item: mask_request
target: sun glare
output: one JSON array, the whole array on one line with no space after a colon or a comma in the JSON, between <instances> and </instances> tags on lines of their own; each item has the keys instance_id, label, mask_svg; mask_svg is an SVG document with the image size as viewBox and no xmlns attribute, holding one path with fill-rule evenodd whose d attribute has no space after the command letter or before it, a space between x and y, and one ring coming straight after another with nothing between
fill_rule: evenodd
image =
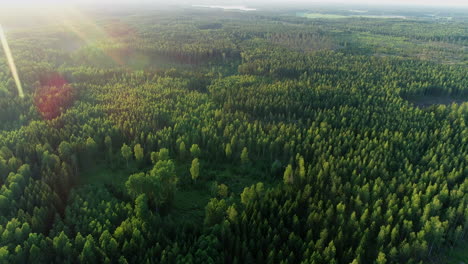
<instances>
[{"instance_id":1,"label":"sun glare","mask_svg":"<svg viewBox=\"0 0 468 264\"><path fill-rule=\"evenodd\" d=\"M1 25L0 26L0 40L2 44L5 55L7 59L8 64L16 84L18 91L18 95L23 99L24 95L21 83L14 60L12 53L8 44L6 36Z\"/></svg>"}]
</instances>

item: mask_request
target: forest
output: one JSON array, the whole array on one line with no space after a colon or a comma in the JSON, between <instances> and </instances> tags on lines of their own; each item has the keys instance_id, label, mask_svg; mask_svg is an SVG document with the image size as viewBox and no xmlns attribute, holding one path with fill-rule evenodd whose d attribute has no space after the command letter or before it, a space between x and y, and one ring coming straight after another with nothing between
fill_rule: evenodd
<instances>
[{"instance_id":1,"label":"forest","mask_svg":"<svg viewBox=\"0 0 468 264\"><path fill-rule=\"evenodd\" d=\"M6 55L0 52L0 263L299 263L303 264L468 263L468 45L468 13L450 13L442 18L407 12L404 17L350 16L342 13L317 15L315 11L235 11L195 7L172 9L83 10L70 8L53 13L1 15L0 19L24 90L24 99L20 95Z\"/></svg>"}]
</instances>

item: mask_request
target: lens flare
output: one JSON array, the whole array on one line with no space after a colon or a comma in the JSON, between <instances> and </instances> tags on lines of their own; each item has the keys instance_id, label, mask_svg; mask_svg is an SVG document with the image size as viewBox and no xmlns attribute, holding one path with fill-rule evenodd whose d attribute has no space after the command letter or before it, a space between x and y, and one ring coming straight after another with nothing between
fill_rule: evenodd
<instances>
[{"instance_id":1,"label":"lens flare","mask_svg":"<svg viewBox=\"0 0 468 264\"><path fill-rule=\"evenodd\" d=\"M50 73L43 76L40 81L40 86L36 88L34 95L34 102L40 115L46 120L51 120L56 118L66 111L67 109L71 107L75 99L75 92L73 88L67 81L60 73Z\"/></svg>"},{"instance_id":2,"label":"lens flare","mask_svg":"<svg viewBox=\"0 0 468 264\"><path fill-rule=\"evenodd\" d=\"M122 42L122 37L128 37L137 38L137 31L119 20L113 20L110 25L101 25L95 22L95 18L89 17L84 13L77 9L73 8L62 8L56 12L58 22L61 24L68 30L72 32L86 43L93 47L97 48L118 65L125 66L126 59L133 50Z\"/></svg>"},{"instance_id":3,"label":"lens flare","mask_svg":"<svg viewBox=\"0 0 468 264\"><path fill-rule=\"evenodd\" d=\"M24 98L24 95L21 83L13 57L4 32L2 27L0 24L0 40L2 44L8 63L12 74L16 84L18 91L18 95L22 98Z\"/></svg>"}]
</instances>

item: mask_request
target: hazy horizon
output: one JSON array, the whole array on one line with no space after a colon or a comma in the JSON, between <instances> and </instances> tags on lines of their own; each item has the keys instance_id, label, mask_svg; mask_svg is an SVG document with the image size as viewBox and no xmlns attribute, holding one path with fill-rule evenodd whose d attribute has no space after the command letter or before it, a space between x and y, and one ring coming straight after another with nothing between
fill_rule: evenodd
<instances>
[{"instance_id":1,"label":"hazy horizon","mask_svg":"<svg viewBox=\"0 0 468 264\"><path fill-rule=\"evenodd\" d=\"M86 5L95 4L99 5L106 4L112 4L116 5L123 4L129 4L136 5L143 4L171 6L172 5L215 5L244 6L260 6L265 5L269 6L274 5L289 5L293 6L302 5L306 6L315 5L325 5L329 4L332 5L339 4L343 5L378 6L419 6L428 7L432 6L441 7L468 7L468 2L461 0L449 0L445 1L437 0L381 0L353 0L349 1L341 0L314 0L310 1L304 0L293 0L289 1L279 0L266 1L268 0L240 1L231 1L195 0L176 0L169 3L167 1L155 0L70 0L65 3L61 0L15 0L0 4L0 6L10 6L31 7L57 5Z\"/></svg>"}]
</instances>

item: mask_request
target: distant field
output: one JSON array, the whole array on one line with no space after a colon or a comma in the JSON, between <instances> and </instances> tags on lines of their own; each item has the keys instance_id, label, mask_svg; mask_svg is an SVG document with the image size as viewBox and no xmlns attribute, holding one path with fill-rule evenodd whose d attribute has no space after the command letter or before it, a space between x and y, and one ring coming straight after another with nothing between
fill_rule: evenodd
<instances>
[{"instance_id":1,"label":"distant field","mask_svg":"<svg viewBox=\"0 0 468 264\"><path fill-rule=\"evenodd\" d=\"M404 19L407 17L403 16L385 15L342 15L334 14L314 13L298 13L297 16L313 19L333 19L354 18L391 18Z\"/></svg>"},{"instance_id":2,"label":"distant field","mask_svg":"<svg viewBox=\"0 0 468 264\"><path fill-rule=\"evenodd\" d=\"M349 16L340 15L332 14L314 13L298 13L297 16L309 18L313 19L317 18L322 19L336 19L345 18L349 18Z\"/></svg>"}]
</instances>

